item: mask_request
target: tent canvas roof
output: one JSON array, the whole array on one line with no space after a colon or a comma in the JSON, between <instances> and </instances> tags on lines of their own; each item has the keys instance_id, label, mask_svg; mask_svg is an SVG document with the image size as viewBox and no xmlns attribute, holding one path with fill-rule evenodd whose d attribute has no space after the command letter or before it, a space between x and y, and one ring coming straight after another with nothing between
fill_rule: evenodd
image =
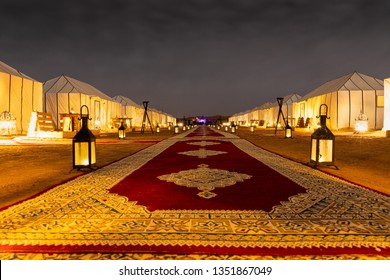
<instances>
[{"instance_id":1,"label":"tent canvas roof","mask_svg":"<svg viewBox=\"0 0 390 280\"><path fill-rule=\"evenodd\" d=\"M351 73L330 81L329 81L310 92L300 100L305 100L313 97L325 94L332 92L336 92L342 90L347 90L345 91L354 90L383 90L383 81L363 74L359 73L355 71Z\"/></svg>"},{"instance_id":2,"label":"tent canvas roof","mask_svg":"<svg viewBox=\"0 0 390 280\"><path fill-rule=\"evenodd\" d=\"M53 94L60 93L81 93L92 96L96 96L106 100L112 100L112 98L108 96L96 88L89 84L64 75L60 76L52 79L45 82L43 86L44 93L46 94L55 93Z\"/></svg>"},{"instance_id":3,"label":"tent canvas roof","mask_svg":"<svg viewBox=\"0 0 390 280\"><path fill-rule=\"evenodd\" d=\"M289 104L289 105L296 101L300 99L301 97L300 95L296 93L292 93L292 94L285 96L283 101L284 101L285 104Z\"/></svg>"},{"instance_id":4,"label":"tent canvas roof","mask_svg":"<svg viewBox=\"0 0 390 280\"><path fill-rule=\"evenodd\" d=\"M113 101L114 100L121 104L121 105L128 106L132 106L141 108L141 105L140 105L136 103L132 100L130 98L123 96L119 95L114 97L113 96Z\"/></svg>"},{"instance_id":5,"label":"tent canvas roof","mask_svg":"<svg viewBox=\"0 0 390 280\"><path fill-rule=\"evenodd\" d=\"M20 77L25 78L32 80L34 80L34 79L15 69L1 61L0 62L0 72Z\"/></svg>"}]
</instances>

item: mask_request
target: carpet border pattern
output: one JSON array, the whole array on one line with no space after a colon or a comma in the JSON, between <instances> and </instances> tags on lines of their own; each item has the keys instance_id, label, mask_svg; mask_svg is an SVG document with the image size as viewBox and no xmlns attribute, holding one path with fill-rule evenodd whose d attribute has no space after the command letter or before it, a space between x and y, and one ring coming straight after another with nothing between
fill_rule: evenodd
<instances>
[{"instance_id":1,"label":"carpet border pattern","mask_svg":"<svg viewBox=\"0 0 390 280\"><path fill-rule=\"evenodd\" d=\"M130 201L125 197L107 192L110 188L178 141L188 141L188 132L160 142L120 161L65 183L46 192L37 197L6 209L0 213L0 245L13 246L67 246L71 245L86 246L181 246L240 248L335 248L370 247L378 250L390 248L390 197L363 188L308 167L273 154L231 134L220 132L226 137L219 137L217 141L230 141L240 149L305 188L306 192L290 197L288 201L283 201L269 212L262 211L190 210L158 210L151 212L135 201ZM212 141L217 137L199 137L191 137L191 140Z\"/></svg>"}]
</instances>

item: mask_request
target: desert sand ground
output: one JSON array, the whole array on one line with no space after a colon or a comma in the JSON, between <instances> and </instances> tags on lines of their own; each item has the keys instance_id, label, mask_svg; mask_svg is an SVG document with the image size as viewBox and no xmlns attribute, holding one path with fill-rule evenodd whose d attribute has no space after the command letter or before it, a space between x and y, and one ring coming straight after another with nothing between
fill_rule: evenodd
<instances>
[{"instance_id":1,"label":"desert sand ground","mask_svg":"<svg viewBox=\"0 0 390 280\"><path fill-rule=\"evenodd\" d=\"M71 139L51 140L27 140L21 136L13 139L0 139L0 208L6 207L19 202L46 190L51 187L90 171L82 171L72 170L72 150ZM378 131L361 134L355 134L349 131L336 132L336 163L340 170L330 167L318 167L322 171L345 179L376 191L390 195L390 138L386 138L384 133ZM237 130L237 135L265 149L306 165L309 160L310 150L310 138L311 132L301 131L295 131L292 139L285 139L283 131L276 131L272 129L257 129L253 133L247 128L242 127ZM173 131L163 130L160 134L148 132L141 134L137 132L128 132L126 140L118 140L115 134L106 134L97 136L97 164L98 168L119 160L164 139L174 136Z\"/></svg>"}]
</instances>

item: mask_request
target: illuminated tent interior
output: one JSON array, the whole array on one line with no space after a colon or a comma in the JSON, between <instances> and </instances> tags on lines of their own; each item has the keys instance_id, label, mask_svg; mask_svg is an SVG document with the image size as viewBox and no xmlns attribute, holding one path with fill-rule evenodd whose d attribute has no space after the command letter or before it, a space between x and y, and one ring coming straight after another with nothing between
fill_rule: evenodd
<instances>
[{"instance_id":1,"label":"illuminated tent interior","mask_svg":"<svg viewBox=\"0 0 390 280\"><path fill-rule=\"evenodd\" d=\"M142 119L144 111L144 108L129 98L124 96L118 95L119 96L114 96L113 99L117 102L122 105L121 110L121 115L125 118L127 123L127 127L140 127L142 124Z\"/></svg>"},{"instance_id":2,"label":"illuminated tent interior","mask_svg":"<svg viewBox=\"0 0 390 280\"><path fill-rule=\"evenodd\" d=\"M56 124L58 130L69 131L77 131L79 127L75 127L75 121L78 117L80 113L80 107L85 104L89 109L90 118L91 118L89 129L107 131L114 129L113 119L121 117L122 106L111 98L96 88L89 84L64 75L60 76L47 81L43 85L43 89L45 100L46 112L50 112L53 116L54 123Z\"/></svg>"},{"instance_id":3,"label":"illuminated tent interior","mask_svg":"<svg viewBox=\"0 0 390 280\"><path fill-rule=\"evenodd\" d=\"M294 103L294 117L297 118L311 119L314 126L320 121L316 118L319 112L319 108L322 103L328 105L328 114L330 118L327 122L328 128L336 130L346 128L355 128L355 124L363 113L368 122L368 129L382 129L383 125L384 103L384 88L383 81L357 72L353 72L349 74L327 82L302 97L300 101Z\"/></svg>"},{"instance_id":4,"label":"illuminated tent interior","mask_svg":"<svg viewBox=\"0 0 390 280\"><path fill-rule=\"evenodd\" d=\"M278 120L279 109L279 105L277 101L273 102L268 102L251 110L235 114L228 120L237 123L240 125L251 125L255 122L260 126L275 127ZM295 93L283 97L283 104L282 108L283 114L287 122L287 117L290 116L289 124L294 125L294 121L292 117L293 113L293 103L298 101L302 97L299 95ZM281 116L278 123L284 125L282 118Z\"/></svg>"},{"instance_id":5,"label":"illuminated tent interior","mask_svg":"<svg viewBox=\"0 0 390 280\"><path fill-rule=\"evenodd\" d=\"M262 126L268 126L271 124L265 120L270 120L269 114L270 116L270 108L275 105L274 104L270 102L268 102L256 108L256 110L258 114L258 118L260 121L259 125Z\"/></svg>"},{"instance_id":6,"label":"illuminated tent interior","mask_svg":"<svg viewBox=\"0 0 390 280\"><path fill-rule=\"evenodd\" d=\"M16 129L15 133L24 134L28 131L31 114L34 111L42 112L43 108L42 83L33 79L8 65L0 61L0 113L5 111L11 113L15 119L16 123Z\"/></svg>"},{"instance_id":7,"label":"illuminated tent interior","mask_svg":"<svg viewBox=\"0 0 390 280\"><path fill-rule=\"evenodd\" d=\"M288 117L289 119L289 124L293 126L295 126L295 122L294 118L290 117L293 115L293 103L298 101L299 99L300 101L301 96L295 93L282 97L283 101L282 111L286 121ZM268 117L263 119L265 123L266 123L272 126L276 126L277 124L278 123L284 127L284 123L282 117L283 116L279 116L279 120L278 121L279 109L279 104L276 100L272 105L272 106L264 109L268 111Z\"/></svg>"},{"instance_id":8,"label":"illuminated tent interior","mask_svg":"<svg viewBox=\"0 0 390 280\"><path fill-rule=\"evenodd\" d=\"M328 127L335 130L346 128L351 128L358 130L357 125L363 122L368 129L378 130L383 128L384 122L384 81L359 73L355 71L331 81L327 82L300 98L298 94L289 95L284 97L283 113L285 117L289 116L289 124L296 127L301 127L316 128L319 121L317 118L320 105L325 103L328 107L328 111L330 119L326 122ZM259 121L259 125L275 126L279 109L278 102L268 102L251 110L235 114L228 120L241 124L250 124L250 117L256 117L256 110Z\"/></svg>"},{"instance_id":9,"label":"illuminated tent interior","mask_svg":"<svg viewBox=\"0 0 390 280\"><path fill-rule=\"evenodd\" d=\"M388 78L384 80L384 125L382 130L386 131L390 131L390 78Z\"/></svg>"}]
</instances>

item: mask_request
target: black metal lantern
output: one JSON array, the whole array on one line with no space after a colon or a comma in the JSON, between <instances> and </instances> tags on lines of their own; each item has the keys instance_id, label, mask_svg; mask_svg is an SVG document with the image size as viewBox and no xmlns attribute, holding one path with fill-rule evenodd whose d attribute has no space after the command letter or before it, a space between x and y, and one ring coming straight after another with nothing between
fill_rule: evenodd
<instances>
[{"instance_id":1,"label":"black metal lantern","mask_svg":"<svg viewBox=\"0 0 390 280\"><path fill-rule=\"evenodd\" d=\"M322 104L319 111L320 115L320 126L311 136L311 149L310 162L314 167L319 166L334 166L337 170L338 168L335 164L335 137L326 125L326 121L328 112L328 108L326 104Z\"/></svg>"},{"instance_id":2,"label":"black metal lantern","mask_svg":"<svg viewBox=\"0 0 390 280\"><path fill-rule=\"evenodd\" d=\"M88 106L84 105L80 107L80 111L82 126L78 133L74 137L72 142L73 150L73 168L79 170L82 168L88 168L93 169L96 162L96 139L92 132L88 128L89 115L89 111ZM85 106L87 113L83 115L83 109Z\"/></svg>"},{"instance_id":3,"label":"black metal lantern","mask_svg":"<svg viewBox=\"0 0 390 280\"><path fill-rule=\"evenodd\" d=\"M123 139L121 140L125 139L126 135L125 128L123 124L123 122L122 120L120 127L118 129L118 135L119 139Z\"/></svg>"},{"instance_id":4,"label":"black metal lantern","mask_svg":"<svg viewBox=\"0 0 390 280\"><path fill-rule=\"evenodd\" d=\"M285 138L292 138L292 127L289 125L288 120L285 127Z\"/></svg>"}]
</instances>

